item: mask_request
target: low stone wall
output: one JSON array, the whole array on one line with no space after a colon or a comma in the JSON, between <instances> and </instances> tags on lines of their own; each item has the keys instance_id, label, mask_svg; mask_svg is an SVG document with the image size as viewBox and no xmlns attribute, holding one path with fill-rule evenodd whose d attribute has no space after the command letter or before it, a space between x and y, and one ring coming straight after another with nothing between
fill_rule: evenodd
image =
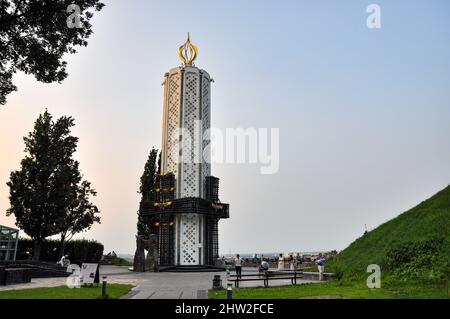
<instances>
[{"instance_id":1,"label":"low stone wall","mask_svg":"<svg viewBox=\"0 0 450 319\"><path fill-rule=\"evenodd\" d=\"M66 271L66 267L59 266L54 263L50 263L37 261L24 261L19 260L13 261L3 262L0 267L4 267L4 268L9 270L16 269L26 269L30 270L31 278L41 278L62 277L66 277L70 275L70 273Z\"/></svg>"},{"instance_id":2,"label":"low stone wall","mask_svg":"<svg viewBox=\"0 0 450 319\"><path fill-rule=\"evenodd\" d=\"M31 281L31 269L23 268L8 268L0 267L0 285L7 285L23 283L30 283Z\"/></svg>"},{"instance_id":3,"label":"low stone wall","mask_svg":"<svg viewBox=\"0 0 450 319\"><path fill-rule=\"evenodd\" d=\"M302 263L297 263L296 266L297 269L310 268L315 265L314 264L313 262L304 262ZM251 267L258 268L260 264L258 263L254 263L250 261L249 262L243 261L242 264L243 267ZM274 261L276 262L269 262L269 266L270 270L277 270L278 268L278 261ZM284 269L286 270L290 270L290 262L286 261L284 263Z\"/></svg>"},{"instance_id":4,"label":"low stone wall","mask_svg":"<svg viewBox=\"0 0 450 319\"><path fill-rule=\"evenodd\" d=\"M319 273L317 272L303 272L303 274L302 275L304 280L315 280L319 281ZM323 273L323 281L332 280L335 275L336 274L330 273Z\"/></svg>"}]
</instances>

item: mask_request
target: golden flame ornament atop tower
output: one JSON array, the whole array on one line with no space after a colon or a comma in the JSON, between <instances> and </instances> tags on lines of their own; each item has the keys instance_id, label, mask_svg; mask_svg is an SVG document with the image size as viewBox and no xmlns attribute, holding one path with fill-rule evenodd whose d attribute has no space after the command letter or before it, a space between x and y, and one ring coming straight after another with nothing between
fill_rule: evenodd
<instances>
[{"instance_id":1,"label":"golden flame ornament atop tower","mask_svg":"<svg viewBox=\"0 0 450 319\"><path fill-rule=\"evenodd\" d=\"M189 66L193 65L194 60L197 58L198 50L197 46L196 46L190 42L190 38L189 31L186 42L183 45L179 47L179 56L185 66Z\"/></svg>"}]
</instances>

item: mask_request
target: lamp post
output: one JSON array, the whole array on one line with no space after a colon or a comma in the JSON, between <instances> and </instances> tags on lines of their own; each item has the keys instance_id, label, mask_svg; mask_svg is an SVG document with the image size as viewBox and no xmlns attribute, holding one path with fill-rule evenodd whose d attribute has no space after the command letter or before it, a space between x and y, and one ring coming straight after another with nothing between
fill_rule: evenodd
<instances>
[{"instance_id":1,"label":"lamp post","mask_svg":"<svg viewBox=\"0 0 450 319\"><path fill-rule=\"evenodd\" d=\"M103 276L102 279L102 298L104 299L108 299L107 288L107 276Z\"/></svg>"},{"instance_id":2,"label":"lamp post","mask_svg":"<svg viewBox=\"0 0 450 319\"><path fill-rule=\"evenodd\" d=\"M227 299L232 299L232 285L231 283L227 283Z\"/></svg>"}]
</instances>

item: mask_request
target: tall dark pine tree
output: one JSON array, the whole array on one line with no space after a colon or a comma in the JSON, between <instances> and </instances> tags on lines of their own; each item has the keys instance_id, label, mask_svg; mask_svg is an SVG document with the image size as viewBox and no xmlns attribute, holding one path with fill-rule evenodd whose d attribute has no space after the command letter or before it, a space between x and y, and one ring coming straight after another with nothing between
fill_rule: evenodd
<instances>
[{"instance_id":1,"label":"tall dark pine tree","mask_svg":"<svg viewBox=\"0 0 450 319\"><path fill-rule=\"evenodd\" d=\"M67 63L62 59L65 53L76 53L76 48L80 46L87 46L87 40L92 33L92 26L90 22L94 11L99 11L103 8L104 4L97 0L0 0L0 105L6 103L6 96L17 89L12 80L14 73L18 71L34 75L37 80L45 83L60 82L67 77L66 67Z\"/></svg>"},{"instance_id":2,"label":"tall dark pine tree","mask_svg":"<svg viewBox=\"0 0 450 319\"><path fill-rule=\"evenodd\" d=\"M98 209L89 202L89 195L93 195L89 182L82 182L82 177L79 168L79 163L71 157L76 150L78 139L70 135L74 120L70 117L62 117L54 121L50 113L46 110L35 122L34 129L28 136L24 137L26 157L21 161L21 169L11 173L10 180L7 184L10 189L10 207L7 211L7 215L15 215L16 225L34 240L35 244L33 255L33 260L39 260L42 242L46 238L64 231L69 231L63 227L70 221L69 217L75 212L89 217L94 209L95 213ZM81 226L76 228L70 231L79 231ZM89 224L83 221L84 225Z\"/></svg>"},{"instance_id":3,"label":"tall dark pine tree","mask_svg":"<svg viewBox=\"0 0 450 319\"><path fill-rule=\"evenodd\" d=\"M155 187L156 176L157 168L156 160L158 155L158 151L152 147L146 163L144 167L144 171L140 179L140 183L139 192L141 195L141 201L150 200ZM149 229L147 224L144 220L140 214L138 214L137 230L138 234L143 236L147 238L149 233Z\"/></svg>"},{"instance_id":4,"label":"tall dark pine tree","mask_svg":"<svg viewBox=\"0 0 450 319\"><path fill-rule=\"evenodd\" d=\"M162 155L160 150L158 158L158 165L157 174L160 175L161 173L161 157Z\"/></svg>"}]
</instances>

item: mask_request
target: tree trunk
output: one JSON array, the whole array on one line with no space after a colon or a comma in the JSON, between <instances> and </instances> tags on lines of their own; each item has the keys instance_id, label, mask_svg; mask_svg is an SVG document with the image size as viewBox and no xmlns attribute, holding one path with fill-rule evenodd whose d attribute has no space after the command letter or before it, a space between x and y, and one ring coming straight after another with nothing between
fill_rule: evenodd
<instances>
[{"instance_id":1,"label":"tree trunk","mask_svg":"<svg viewBox=\"0 0 450 319\"><path fill-rule=\"evenodd\" d=\"M42 242L42 240L40 239L35 239L34 242L33 257L33 261L39 261L40 257Z\"/></svg>"},{"instance_id":2,"label":"tree trunk","mask_svg":"<svg viewBox=\"0 0 450 319\"><path fill-rule=\"evenodd\" d=\"M65 250L66 240L65 241L66 237L64 234L61 234L61 242L59 256L59 260L61 259L64 254Z\"/></svg>"}]
</instances>

